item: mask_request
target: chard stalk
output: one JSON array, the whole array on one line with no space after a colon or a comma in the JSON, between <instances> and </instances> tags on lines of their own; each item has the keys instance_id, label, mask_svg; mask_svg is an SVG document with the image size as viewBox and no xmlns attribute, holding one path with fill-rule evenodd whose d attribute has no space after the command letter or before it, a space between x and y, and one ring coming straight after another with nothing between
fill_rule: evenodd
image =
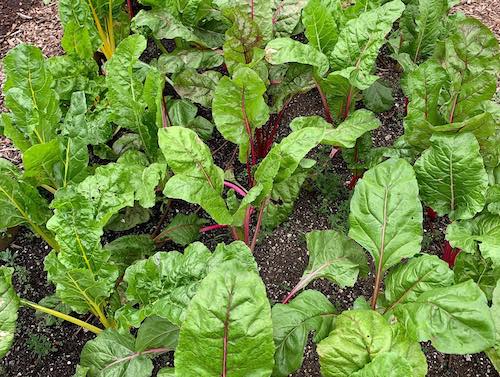
<instances>
[{"instance_id":1,"label":"chard stalk","mask_svg":"<svg viewBox=\"0 0 500 377\"><path fill-rule=\"evenodd\" d=\"M317 88L320 95L324 110L325 114L325 118L327 122L333 124L333 120L328 103L326 97L319 84L315 79L315 83Z\"/></svg>"},{"instance_id":2,"label":"chard stalk","mask_svg":"<svg viewBox=\"0 0 500 377\"><path fill-rule=\"evenodd\" d=\"M267 197L261 204L259 211L258 218L256 226L250 248L252 254L255 248L255 247L262 222L263 215L264 211L267 206L269 200Z\"/></svg>"},{"instance_id":3,"label":"chard stalk","mask_svg":"<svg viewBox=\"0 0 500 377\"><path fill-rule=\"evenodd\" d=\"M86 322L69 315L60 312L37 304L27 300L21 298L20 304L25 306L30 307L36 310L56 317L79 326L92 332L99 335L103 330L97 327Z\"/></svg>"}]
</instances>

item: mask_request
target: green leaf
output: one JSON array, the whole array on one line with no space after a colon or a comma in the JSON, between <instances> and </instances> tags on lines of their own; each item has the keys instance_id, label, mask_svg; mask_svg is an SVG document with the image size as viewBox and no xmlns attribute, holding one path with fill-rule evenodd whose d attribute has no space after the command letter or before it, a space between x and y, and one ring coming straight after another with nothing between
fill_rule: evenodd
<instances>
[{"instance_id":1,"label":"green leaf","mask_svg":"<svg viewBox=\"0 0 500 377\"><path fill-rule=\"evenodd\" d=\"M19 304L19 299L12 285L12 275L15 269L3 266L0 269L0 358L3 358L7 353L12 345L15 333Z\"/></svg>"},{"instance_id":2,"label":"green leaf","mask_svg":"<svg viewBox=\"0 0 500 377\"><path fill-rule=\"evenodd\" d=\"M356 186L351 202L349 221L350 225L349 236L370 252L374 259L375 265L384 270L399 263L401 259L410 257L419 252L422 239L422 208L418 196L418 187L412 167L403 159L389 159L366 172Z\"/></svg>"},{"instance_id":3,"label":"green leaf","mask_svg":"<svg viewBox=\"0 0 500 377\"><path fill-rule=\"evenodd\" d=\"M310 0L307 4L303 11L302 19L305 29L305 34L310 44L323 53L328 56L334 48L337 41L339 32L337 24L330 10L325 6L321 0Z\"/></svg>"},{"instance_id":4,"label":"green leaf","mask_svg":"<svg viewBox=\"0 0 500 377\"><path fill-rule=\"evenodd\" d=\"M178 340L179 328L163 318L157 317L150 317L143 322L137 333L137 338L135 344L136 351L141 352L151 349L163 348L167 348L171 350L175 349Z\"/></svg>"},{"instance_id":5,"label":"green leaf","mask_svg":"<svg viewBox=\"0 0 500 377\"><path fill-rule=\"evenodd\" d=\"M399 51L400 52L409 54L413 62L417 63L421 60L431 56L434 51L437 42L442 34L445 19L447 15L449 8L447 0L419 0L408 4L400 22L401 41L402 41Z\"/></svg>"},{"instance_id":6,"label":"green leaf","mask_svg":"<svg viewBox=\"0 0 500 377\"><path fill-rule=\"evenodd\" d=\"M204 279L190 305L180 333L179 343L175 353L176 367L176 374L181 375L195 374L199 376L230 375L235 377L254 376L269 376L273 368L273 359L274 349L271 310L263 282L255 272L249 271L237 262L225 263L222 270L215 270Z\"/></svg>"},{"instance_id":7,"label":"green leaf","mask_svg":"<svg viewBox=\"0 0 500 377\"><path fill-rule=\"evenodd\" d=\"M273 26L275 37L285 37L289 36L293 33L300 21L302 11L308 0L281 0L279 1L274 1L273 10L274 11L273 18Z\"/></svg>"},{"instance_id":8,"label":"green leaf","mask_svg":"<svg viewBox=\"0 0 500 377\"><path fill-rule=\"evenodd\" d=\"M386 307L385 312L389 311L399 304L416 301L419 295L435 288L447 287L452 285L454 281L454 275L453 271L449 269L448 264L436 256L424 254L418 257L412 258L408 263L397 266L389 272L384 282L385 290L384 290Z\"/></svg>"},{"instance_id":9,"label":"green leaf","mask_svg":"<svg viewBox=\"0 0 500 377\"><path fill-rule=\"evenodd\" d=\"M431 341L433 346L439 351L444 353L463 354L480 352L492 346L495 341L495 329L491 315L488 309L486 297L479 287L471 279L469 281L449 287L433 289L420 295L415 302L401 305L396 308L396 315L407 327L416 328L418 341Z\"/></svg>"},{"instance_id":10,"label":"green leaf","mask_svg":"<svg viewBox=\"0 0 500 377\"><path fill-rule=\"evenodd\" d=\"M166 367L168 368L162 368L158 373L157 377L175 377L175 368L170 368Z\"/></svg>"},{"instance_id":11,"label":"green leaf","mask_svg":"<svg viewBox=\"0 0 500 377\"><path fill-rule=\"evenodd\" d=\"M420 344L413 338L413 334L407 333L404 327L399 323L391 325L392 331L392 338L391 353L395 353L402 357L411 365L413 377L425 377L428 371L428 367L425 354L423 352Z\"/></svg>"},{"instance_id":12,"label":"green leaf","mask_svg":"<svg viewBox=\"0 0 500 377\"><path fill-rule=\"evenodd\" d=\"M394 103L394 99L392 95L392 89L380 83L380 80L378 80L368 88L363 91L363 99L365 106L370 110L379 113L387 111L393 107Z\"/></svg>"},{"instance_id":13,"label":"green leaf","mask_svg":"<svg viewBox=\"0 0 500 377\"><path fill-rule=\"evenodd\" d=\"M372 75L372 73L379 50L386 41L385 36L391 31L393 23L400 17L404 9L404 4L399 0L393 0L371 10L363 13L348 22L345 27L339 35L339 38L333 50L329 56L332 69L336 71L342 76L348 79L353 86L361 90L366 89L372 85L379 77Z\"/></svg>"},{"instance_id":14,"label":"green leaf","mask_svg":"<svg viewBox=\"0 0 500 377\"><path fill-rule=\"evenodd\" d=\"M316 279L321 278L325 278L329 280L343 288L348 286L352 287L357 280L359 273L365 274L369 271L365 255L363 250L357 243L338 232L333 230L326 231L315 231L307 233L306 238L309 257L309 262L299 284L305 286Z\"/></svg>"},{"instance_id":15,"label":"green leaf","mask_svg":"<svg viewBox=\"0 0 500 377\"><path fill-rule=\"evenodd\" d=\"M4 125L5 136L9 137L17 147L24 151L27 145L31 145L48 142L56 136L58 125L61 115L58 96L51 87L54 81L46 65L41 50L33 46L21 44L11 50L5 57L3 62L6 78L3 90L5 98L5 106L11 110L10 122Z\"/></svg>"},{"instance_id":16,"label":"green leaf","mask_svg":"<svg viewBox=\"0 0 500 377\"><path fill-rule=\"evenodd\" d=\"M265 57L268 63L273 64L298 63L311 65L317 68L319 73L321 76L325 75L329 67L328 57L312 46L294 40L290 38L277 38L268 43L265 49Z\"/></svg>"},{"instance_id":17,"label":"green leaf","mask_svg":"<svg viewBox=\"0 0 500 377\"><path fill-rule=\"evenodd\" d=\"M491 261L484 258L478 253L470 254L461 251L457 257L454 264L455 280L456 283L460 283L472 279L479 286L486 296L488 300L492 300L492 295L500 275L500 267L493 268Z\"/></svg>"},{"instance_id":18,"label":"green leaf","mask_svg":"<svg viewBox=\"0 0 500 377\"><path fill-rule=\"evenodd\" d=\"M155 245L150 236L148 235L127 235L116 239L108 243L104 247L105 250L110 252L110 259L115 265L119 266L121 272L124 272L127 267L128 267L136 261L149 257L155 252Z\"/></svg>"},{"instance_id":19,"label":"green leaf","mask_svg":"<svg viewBox=\"0 0 500 377\"><path fill-rule=\"evenodd\" d=\"M117 231L126 231L131 229L135 227L140 224L144 224L150 220L151 214L150 210L139 205L136 204L132 207L127 207L112 217L106 226L106 230Z\"/></svg>"},{"instance_id":20,"label":"green leaf","mask_svg":"<svg viewBox=\"0 0 500 377\"><path fill-rule=\"evenodd\" d=\"M317 349L319 356L322 376L327 377L334 377L351 376L357 371L362 369L380 354L384 354L390 350L392 337L391 328L383 316L372 310L351 310L344 312L338 316L335 323L335 327L328 337L319 343Z\"/></svg>"},{"instance_id":21,"label":"green leaf","mask_svg":"<svg viewBox=\"0 0 500 377\"><path fill-rule=\"evenodd\" d=\"M319 127L325 129L325 134L321 144L329 145L346 148L352 148L356 145L356 140L368 131L378 128L380 126L380 122L372 112L361 109L354 112L343 122L339 126L334 128L332 125L325 121L323 117L316 116L302 117L297 117L291 122L290 127L293 131L307 127Z\"/></svg>"},{"instance_id":22,"label":"green leaf","mask_svg":"<svg viewBox=\"0 0 500 377\"><path fill-rule=\"evenodd\" d=\"M197 73L196 69L185 69L172 77L175 90L182 98L186 98L207 108L211 108L215 90L222 75L218 72L214 71L206 71L202 73Z\"/></svg>"},{"instance_id":23,"label":"green leaf","mask_svg":"<svg viewBox=\"0 0 500 377\"><path fill-rule=\"evenodd\" d=\"M388 352L389 353L384 353L377 356L368 364L364 368L357 372L352 374L352 377L376 377L380 376L395 377L405 377L413 375L413 371L410 365L406 359L396 353Z\"/></svg>"},{"instance_id":24,"label":"green leaf","mask_svg":"<svg viewBox=\"0 0 500 377\"><path fill-rule=\"evenodd\" d=\"M199 239L200 233L200 228L208 222L206 220L199 217L195 214L186 215L184 214L177 214L161 234L164 235L159 239L167 238L182 246L185 246Z\"/></svg>"},{"instance_id":25,"label":"green leaf","mask_svg":"<svg viewBox=\"0 0 500 377\"><path fill-rule=\"evenodd\" d=\"M153 370L153 364L147 355L141 355L136 352L135 339L129 334L124 334L120 333L115 330L106 330L100 334L94 339L86 343L82 351L80 358L80 365L85 368L89 368L87 376L92 377L126 377L132 375L138 377L150 377Z\"/></svg>"},{"instance_id":26,"label":"green leaf","mask_svg":"<svg viewBox=\"0 0 500 377\"><path fill-rule=\"evenodd\" d=\"M181 127L170 127L159 130L159 145L169 166L175 174L165 185L164 194L168 197L184 200L191 203L198 204L206 211L220 224L230 224L232 218L222 197L224 172L214 164L210 149L201 140L194 131Z\"/></svg>"},{"instance_id":27,"label":"green leaf","mask_svg":"<svg viewBox=\"0 0 500 377\"><path fill-rule=\"evenodd\" d=\"M216 89L212 106L213 118L217 128L224 138L240 146L240 161L246 161L249 150L249 140L255 130L265 124L269 118L269 110L263 96L267 88L256 72L249 68L243 67L235 72L232 79L224 76L219 82Z\"/></svg>"},{"instance_id":28,"label":"green leaf","mask_svg":"<svg viewBox=\"0 0 500 377\"><path fill-rule=\"evenodd\" d=\"M303 360L304 349L310 332L315 330L315 341L318 342L328 335L333 326L335 318L336 312L335 308L323 294L317 291L311 290L306 290L300 294L288 304L276 304L272 309L272 313L275 348L275 366L273 372L273 376L287 376L300 368L302 364Z\"/></svg>"},{"instance_id":29,"label":"green leaf","mask_svg":"<svg viewBox=\"0 0 500 377\"><path fill-rule=\"evenodd\" d=\"M171 73L178 73L187 68L198 69L212 69L218 67L223 64L224 60L223 55L216 51L208 50L186 49L177 49L168 54L162 54L158 59L156 66L161 72L166 74Z\"/></svg>"},{"instance_id":30,"label":"green leaf","mask_svg":"<svg viewBox=\"0 0 500 377\"><path fill-rule=\"evenodd\" d=\"M465 253L474 253L480 251L484 259L490 258L495 268L500 267L500 216L486 213L478 216L473 219L454 222L448 226L446 233L446 238L450 243L454 247L462 249Z\"/></svg>"},{"instance_id":31,"label":"green leaf","mask_svg":"<svg viewBox=\"0 0 500 377\"><path fill-rule=\"evenodd\" d=\"M290 99L297 94L301 93L305 93L312 89L315 85L313 78L313 70L311 66L301 64L291 63L290 64L270 67L270 78L272 84L268 89L268 93L272 101L271 112L279 112ZM275 76L273 72L276 72Z\"/></svg>"},{"instance_id":32,"label":"green leaf","mask_svg":"<svg viewBox=\"0 0 500 377\"><path fill-rule=\"evenodd\" d=\"M102 45L99 36L98 31L92 17L91 9L87 0L61 0L59 3L59 18L64 28L63 47L68 54L75 54L81 58L90 52L86 50L90 47L93 50L90 56Z\"/></svg>"},{"instance_id":33,"label":"green leaf","mask_svg":"<svg viewBox=\"0 0 500 377\"><path fill-rule=\"evenodd\" d=\"M479 144L472 134L467 133L453 136L435 135L431 137L431 147L425 151L415 164L415 169L420 189L421 199L441 216L446 214L452 219L469 219L482 210L485 204L485 197L488 184L487 175L479 149Z\"/></svg>"},{"instance_id":34,"label":"green leaf","mask_svg":"<svg viewBox=\"0 0 500 377\"><path fill-rule=\"evenodd\" d=\"M139 134L144 148L149 158L154 159L158 148L157 143L157 119L161 114L160 103L164 84L162 75L156 69L148 67L145 77L134 70L139 64L139 58L146 47L146 39L140 35L132 35L123 40L117 48L113 56L106 64L106 83L109 89L107 95L112 111L112 120L118 125L123 128L129 129Z\"/></svg>"},{"instance_id":35,"label":"green leaf","mask_svg":"<svg viewBox=\"0 0 500 377\"><path fill-rule=\"evenodd\" d=\"M486 351L486 353L492 362L496 370L499 371L500 369L500 280L499 280L493 292L492 302L491 309L491 313L494 323L496 331L496 341L494 346Z\"/></svg>"}]
</instances>

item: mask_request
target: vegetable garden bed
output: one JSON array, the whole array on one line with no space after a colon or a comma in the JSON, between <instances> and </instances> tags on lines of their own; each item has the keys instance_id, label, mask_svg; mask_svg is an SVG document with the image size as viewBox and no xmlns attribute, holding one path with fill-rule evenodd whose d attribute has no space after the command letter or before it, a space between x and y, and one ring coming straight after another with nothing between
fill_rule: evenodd
<instances>
[{"instance_id":1,"label":"vegetable garden bed","mask_svg":"<svg viewBox=\"0 0 500 377\"><path fill-rule=\"evenodd\" d=\"M228 376L497 376L499 367L500 189L500 108L496 91L500 62L498 41L484 24L460 14L448 15L452 0L343 1L209 1L118 3L60 0L64 55L46 59L37 48L21 44L8 53L2 63L6 79L3 91L8 112L1 114L2 131L22 153L21 167L0 159L1 228L17 231L9 248L0 255L0 353L3 357L0 376Z\"/></svg>"}]
</instances>

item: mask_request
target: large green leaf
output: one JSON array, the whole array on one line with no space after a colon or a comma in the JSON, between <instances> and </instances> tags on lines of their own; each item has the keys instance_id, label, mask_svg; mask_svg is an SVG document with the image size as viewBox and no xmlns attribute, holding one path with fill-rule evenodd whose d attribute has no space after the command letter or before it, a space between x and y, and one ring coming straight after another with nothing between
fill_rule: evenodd
<instances>
[{"instance_id":1,"label":"large green leaf","mask_svg":"<svg viewBox=\"0 0 500 377\"><path fill-rule=\"evenodd\" d=\"M320 358L321 372L323 377L347 377L362 369L379 355L387 352L391 349L392 333L391 328L384 317L375 311L367 310L352 310L344 312L338 316L335 323L335 327L328 337L319 343L317 349Z\"/></svg>"},{"instance_id":2,"label":"large green leaf","mask_svg":"<svg viewBox=\"0 0 500 377\"><path fill-rule=\"evenodd\" d=\"M400 17L404 9L404 4L399 0L393 0L381 6L369 11L363 13L356 18L348 22L340 34L337 42L333 50L329 56L332 69L339 72L338 73L348 79L353 86L359 89L365 89L372 85L379 77L372 75L372 73L379 50L385 42L385 37L390 31L394 22Z\"/></svg>"},{"instance_id":3,"label":"large green leaf","mask_svg":"<svg viewBox=\"0 0 500 377\"><path fill-rule=\"evenodd\" d=\"M487 299L491 300L495 287L500 276L500 267L493 267L491 261L491 260L483 258L479 253L470 254L465 252L460 252L456 258L454 266L455 280L456 283L460 283L472 279L481 289L485 294Z\"/></svg>"},{"instance_id":4,"label":"large green leaf","mask_svg":"<svg viewBox=\"0 0 500 377\"><path fill-rule=\"evenodd\" d=\"M399 263L401 259L410 257L419 252L422 239L422 208L418 196L418 185L411 165L403 159L390 159L367 171L356 186L351 202L351 210L349 218L350 228L348 235L369 251L380 271L386 270L390 267Z\"/></svg>"},{"instance_id":5,"label":"large green leaf","mask_svg":"<svg viewBox=\"0 0 500 377\"><path fill-rule=\"evenodd\" d=\"M135 340L130 334L124 333L120 333L115 330L107 330L98 335L96 338L86 343L82 351L80 358L80 365L85 368L88 368L87 377L126 377L130 376L143 377L150 377L153 369L153 363L147 355L140 355L140 349L136 349Z\"/></svg>"},{"instance_id":6,"label":"large green leaf","mask_svg":"<svg viewBox=\"0 0 500 377\"><path fill-rule=\"evenodd\" d=\"M326 55L319 51L311 45L304 44L290 38L277 38L268 43L265 49L266 53L266 60L271 64L277 65L278 64L293 63L291 62L311 65L317 68L320 75L324 75L328 71L329 65L328 59Z\"/></svg>"},{"instance_id":7,"label":"large green leaf","mask_svg":"<svg viewBox=\"0 0 500 377\"><path fill-rule=\"evenodd\" d=\"M425 354L423 352L420 343L417 342L411 333L406 332L406 329L399 323L391 324L392 332L392 339L391 352L394 352L401 356L407 361L408 361L412 368L412 377L425 377L427 374L428 368Z\"/></svg>"},{"instance_id":8,"label":"large green leaf","mask_svg":"<svg viewBox=\"0 0 500 377\"><path fill-rule=\"evenodd\" d=\"M56 93L51 87L54 81L52 76L47 68L42 52L37 47L21 44L8 52L4 59L3 63L6 79L3 89L6 107L11 110L10 122L4 122L4 134L11 139L16 146L23 151L30 145L47 142L53 139L56 135L61 114L58 97Z\"/></svg>"},{"instance_id":9,"label":"large green leaf","mask_svg":"<svg viewBox=\"0 0 500 377\"><path fill-rule=\"evenodd\" d=\"M311 66L301 64L292 63L285 65L275 66L270 68L270 75L271 85L268 89L268 93L272 101L271 106L272 112L279 112L283 107L285 103L295 95L300 93L304 93L312 89L315 85L313 78L313 70Z\"/></svg>"},{"instance_id":10,"label":"large green leaf","mask_svg":"<svg viewBox=\"0 0 500 377\"><path fill-rule=\"evenodd\" d=\"M13 268L2 266L0 269L0 358L4 357L9 350L13 342L15 331L18 314L19 303L19 299L12 285L12 280Z\"/></svg>"},{"instance_id":11,"label":"large green leaf","mask_svg":"<svg viewBox=\"0 0 500 377\"><path fill-rule=\"evenodd\" d=\"M415 302L399 305L395 312L399 320L409 328L416 328L418 341L431 341L433 346L440 352L458 354L476 353L493 346L495 339L495 329L491 315L488 309L486 297L479 287L471 279L470 281L448 287L438 288L422 293Z\"/></svg>"},{"instance_id":12,"label":"large green leaf","mask_svg":"<svg viewBox=\"0 0 500 377\"><path fill-rule=\"evenodd\" d=\"M336 21L329 9L325 6L321 0L309 0L307 5L303 10L302 19L305 29L305 34L310 44L323 53L327 55L332 51L336 44L339 32Z\"/></svg>"},{"instance_id":13,"label":"large green leaf","mask_svg":"<svg viewBox=\"0 0 500 377\"><path fill-rule=\"evenodd\" d=\"M413 375L413 371L410 365L406 359L396 353L388 352L377 356L361 370L351 375L353 377L376 377L380 376L395 377L404 377Z\"/></svg>"},{"instance_id":14,"label":"large green leaf","mask_svg":"<svg viewBox=\"0 0 500 377\"><path fill-rule=\"evenodd\" d=\"M166 348L174 350L177 344L179 331L179 328L163 318L157 317L148 317L141 325L137 333L137 337L135 346L137 351L141 352L146 351L151 349Z\"/></svg>"},{"instance_id":15,"label":"large green leaf","mask_svg":"<svg viewBox=\"0 0 500 377\"><path fill-rule=\"evenodd\" d=\"M411 259L408 263L395 267L387 276L384 282L384 288L386 312L401 304L416 301L419 295L435 288L447 287L453 284L454 280L454 276L453 271L449 269L448 264L435 256L427 255L424 255Z\"/></svg>"},{"instance_id":16,"label":"large green leaf","mask_svg":"<svg viewBox=\"0 0 500 377\"><path fill-rule=\"evenodd\" d=\"M160 103L164 84L162 75L155 69L150 67L137 72L140 56L146 47L146 39L140 35L132 35L121 42L113 56L106 64L106 83L109 89L107 95L112 111L112 120L121 127L131 130L138 133L148 157L154 159L158 150L157 140L158 118L161 114Z\"/></svg>"},{"instance_id":17,"label":"large green leaf","mask_svg":"<svg viewBox=\"0 0 500 377\"><path fill-rule=\"evenodd\" d=\"M44 225L51 215L47 202L32 185L25 181L16 167L11 163L4 159L0 159L0 210L1 216L0 227L5 229L14 227L23 224L29 226L32 230L38 234L44 233Z\"/></svg>"},{"instance_id":18,"label":"large green leaf","mask_svg":"<svg viewBox=\"0 0 500 377\"><path fill-rule=\"evenodd\" d=\"M277 0L279 1L274 1L273 8L274 13L272 17L274 34L278 37L283 37L290 36L294 31L300 21L302 10L309 0Z\"/></svg>"},{"instance_id":19,"label":"large green leaf","mask_svg":"<svg viewBox=\"0 0 500 377\"><path fill-rule=\"evenodd\" d=\"M288 304L277 304L272 308L272 312L274 339L276 349L275 354L275 364L272 376L287 376L299 369L302 364L304 349L310 332L315 330L315 341L318 342L327 336L332 328L335 318L336 312L335 308L324 295L317 291L311 290L306 290L300 294Z\"/></svg>"},{"instance_id":20,"label":"large green leaf","mask_svg":"<svg viewBox=\"0 0 500 377\"><path fill-rule=\"evenodd\" d=\"M256 72L249 68L243 67L235 72L232 79L225 77L220 80L215 91L213 103L213 117L217 128L224 138L240 146L240 161L246 161L249 150L249 141L253 136L255 129L260 127L266 123L269 117L269 110L263 96L266 90L265 85Z\"/></svg>"},{"instance_id":21,"label":"large green leaf","mask_svg":"<svg viewBox=\"0 0 500 377\"><path fill-rule=\"evenodd\" d=\"M222 197L224 174L222 170L214 164L210 149L205 145L194 131L181 127L167 127L159 131L159 145L169 166L175 174L165 185L164 192L166 196L201 205L204 210L220 224L230 224L232 218Z\"/></svg>"},{"instance_id":22,"label":"large green leaf","mask_svg":"<svg viewBox=\"0 0 500 377\"><path fill-rule=\"evenodd\" d=\"M224 263L223 269L213 271L204 279L190 305L180 333L179 343L175 353L176 373L180 375L195 374L199 376L230 375L243 377L250 375L265 377L270 375L274 364L273 356L274 350L271 315L271 310L263 282L255 272L249 271L238 262Z\"/></svg>"},{"instance_id":23,"label":"large green leaf","mask_svg":"<svg viewBox=\"0 0 500 377\"><path fill-rule=\"evenodd\" d=\"M213 71L207 71L199 74L195 69L184 69L180 72L172 77L175 89L180 96L188 99L205 107L210 108L212 104L213 96L221 75L219 72Z\"/></svg>"},{"instance_id":24,"label":"large green leaf","mask_svg":"<svg viewBox=\"0 0 500 377\"><path fill-rule=\"evenodd\" d=\"M422 198L424 202L435 210L441 216L446 214L452 219L469 219L482 210L485 204L485 197L488 184L488 178L479 149L479 145L473 134L467 133L452 136L440 135L434 135L431 139L431 147L422 154L415 164L415 168Z\"/></svg>"},{"instance_id":25,"label":"large green leaf","mask_svg":"<svg viewBox=\"0 0 500 377\"><path fill-rule=\"evenodd\" d=\"M492 362L497 372L500 371L500 280L499 280L494 290L493 295L491 309L492 318L493 318L496 331L496 341L494 346L486 351L486 353Z\"/></svg>"},{"instance_id":26,"label":"large green leaf","mask_svg":"<svg viewBox=\"0 0 500 377\"><path fill-rule=\"evenodd\" d=\"M495 268L500 267L500 216L486 213L478 216L470 220L455 221L447 227L446 238L450 243L454 247L462 249L465 253L473 253L480 251L484 258L490 258Z\"/></svg>"},{"instance_id":27,"label":"large green leaf","mask_svg":"<svg viewBox=\"0 0 500 377\"><path fill-rule=\"evenodd\" d=\"M380 126L380 122L372 112L362 109L354 111L344 122L342 122L338 127L334 127L319 116L299 117L296 118L291 122L290 127L293 131L307 127L317 127L324 128L325 132L323 140L320 142L323 144L346 148L352 148L355 146L356 140L369 131L377 128Z\"/></svg>"},{"instance_id":28,"label":"large green leaf","mask_svg":"<svg viewBox=\"0 0 500 377\"><path fill-rule=\"evenodd\" d=\"M311 232L306 235L307 245L309 256L309 263L300 281L294 289L294 292L304 288L313 281L320 278L325 278L335 283L341 287L353 286L357 280L359 273L366 274L368 271L366 257L363 250L357 243L338 232L333 230L315 231Z\"/></svg>"}]
</instances>

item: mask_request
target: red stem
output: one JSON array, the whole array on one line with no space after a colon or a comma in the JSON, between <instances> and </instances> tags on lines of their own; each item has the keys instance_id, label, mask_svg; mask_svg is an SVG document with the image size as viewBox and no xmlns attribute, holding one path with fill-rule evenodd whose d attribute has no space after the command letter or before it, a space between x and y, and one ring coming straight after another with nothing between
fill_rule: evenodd
<instances>
[{"instance_id":1,"label":"red stem","mask_svg":"<svg viewBox=\"0 0 500 377\"><path fill-rule=\"evenodd\" d=\"M325 114L325 118L327 122L333 124L333 120L329 107L326 97L317 81L315 81L316 85L317 88L320 95L324 110Z\"/></svg>"},{"instance_id":2,"label":"red stem","mask_svg":"<svg viewBox=\"0 0 500 377\"><path fill-rule=\"evenodd\" d=\"M266 139L265 152L266 156L269 152L273 143L274 143L275 138L285 111L288 105L291 101L293 97L291 97L284 103L283 107L278 114L273 126L272 130L269 136Z\"/></svg>"},{"instance_id":3,"label":"red stem","mask_svg":"<svg viewBox=\"0 0 500 377\"><path fill-rule=\"evenodd\" d=\"M251 161L249 163L250 158L247 155L247 171L250 188L253 186L253 178L251 173L252 167L256 162L256 157L254 147L254 142L252 134L251 126L246 113L245 100L245 95L244 88L242 88L242 100L241 107L244 123L245 128L249 138Z\"/></svg>"},{"instance_id":4,"label":"red stem","mask_svg":"<svg viewBox=\"0 0 500 377\"><path fill-rule=\"evenodd\" d=\"M236 184L226 181L224 181L224 186L232 189L242 196L243 197L245 197L246 196L248 192L242 187Z\"/></svg>"},{"instance_id":5,"label":"red stem","mask_svg":"<svg viewBox=\"0 0 500 377\"><path fill-rule=\"evenodd\" d=\"M435 221L438 215L437 214L432 208L428 207L426 209L426 213L429 218L431 221Z\"/></svg>"},{"instance_id":6,"label":"red stem","mask_svg":"<svg viewBox=\"0 0 500 377\"><path fill-rule=\"evenodd\" d=\"M348 117L350 110L352 99L352 85L349 90L349 91L346 102L346 107L344 108L343 117L344 120Z\"/></svg>"},{"instance_id":7,"label":"red stem","mask_svg":"<svg viewBox=\"0 0 500 377\"><path fill-rule=\"evenodd\" d=\"M267 206L268 201L266 198L261 204L259 211L259 213L257 222L252 241L250 248L252 254L255 248L255 247L262 222L263 214L266 206Z\"/></svg>"},{"instance_id":8,"label":"red stem","mask_svg":"<svg viewBox=\"0 0 500 377\"><path fill-rule=\"evenodd\" d=\"M167 128L169 124L171 124L171 122L170 122L168 112L166 100L164 96L162 96L162 101L161 112L162 118L163 128Z\"/></svg>"},{"instance_id":9,"label":"red stem","mask_svg":"<svg viewBox=\"0 0 500 377\"><path fill-rule=\"evenodd\" d=\"M201 228L199 231L201 233L209 232L210 231L225 228L229 227L227 226L229 225L219 224L214 224L216 225L212 225Z\"/></svg>"},{"instance_id":10,"label":"red stem","mask_svg":"<svg viewBox=\"0 0 500 377\"><path fill-rule=\"evenodd\" d=\"M244 222L244 240L245 244L249 245L249 241L250 223L251 217L253 210L252 206L248 206L246 210L246 212Z\"/></svg>"},{"instance_id":11,"label":"red stem","mask_svg":"<svg viewBox=\"0 0 500 377\"><path fill-rule=\"evenodd\" d=\"M134 16L133 11L132 4L131 0L127 0L127 4L129 16L129 17L131 20Z\"/></svg>"}]
</instances>

